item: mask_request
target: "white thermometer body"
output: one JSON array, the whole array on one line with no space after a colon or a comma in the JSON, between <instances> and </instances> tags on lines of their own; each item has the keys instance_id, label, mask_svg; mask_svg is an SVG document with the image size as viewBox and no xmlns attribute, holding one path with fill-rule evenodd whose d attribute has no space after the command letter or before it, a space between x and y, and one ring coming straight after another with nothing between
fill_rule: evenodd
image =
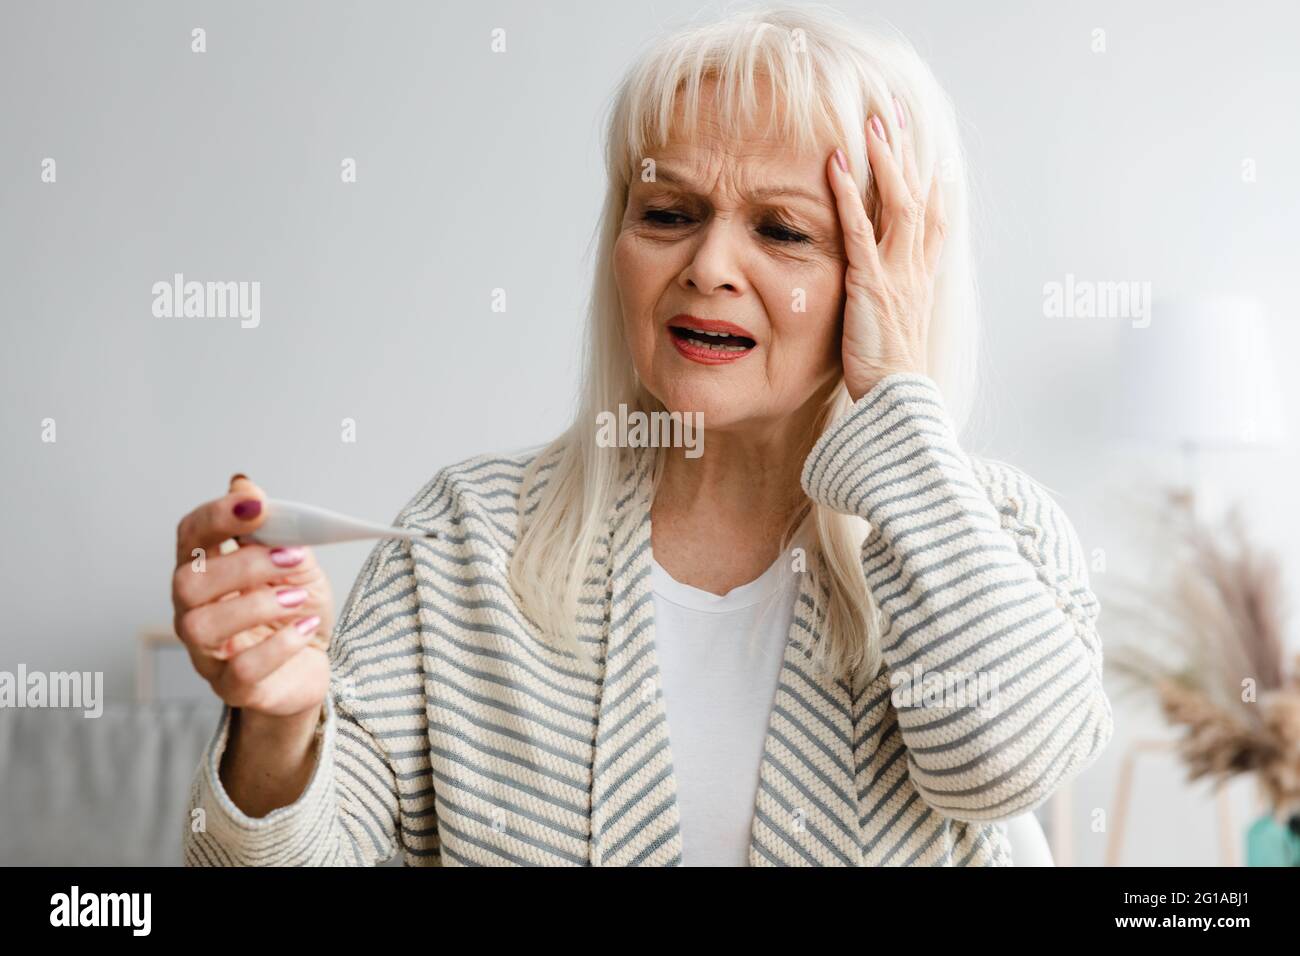
<instances>
[{"instance_id":1,"label":"white thermometer body","mask_svg":"<svg viewBox=\"0 0 1300 956\"><path fill-rule=\"evenodd\" d=\"M297 502L275 499L266 499L267 518L254 534L240 536L250 541L273 547L310 546L378 538L395 538L418 540L437 538L437 532L392 527L365 521L315 506Z\"/></svg>"}]
</instances>

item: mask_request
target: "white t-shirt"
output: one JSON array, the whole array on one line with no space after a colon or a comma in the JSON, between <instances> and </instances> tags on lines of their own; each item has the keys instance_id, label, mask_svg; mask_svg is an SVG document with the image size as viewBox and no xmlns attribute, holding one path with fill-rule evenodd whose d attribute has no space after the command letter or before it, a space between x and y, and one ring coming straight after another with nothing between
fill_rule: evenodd
<instances>
[{"instance_id":1,"label":"white t-shirt","mask_svg":"<svg viewBox=\"0 0 1300 956\"><path fill-rule=\"evenodd\" d=\"M719 595L677 582L653 559L651 574L655 622L655 639L678 793L684 866L747 866L752 818L766 733L798 592L798 580L789 553L784 553L757 579Z\"/></svg>"},{"instance_id":2,"label":"white t-shirt","mask_svg":"<svg viewBox=\"0 0 1300 956\"><path fill-rule=\"evenodd\" d=\"M791 569L790 553L784 552L760 578L719 595L677 582L652 558L651 577L655 618L655 641L677 781L684 866L747 866L754 803L767 728L798 590L797 574ZM1004 822L1016 866L1054 866L1052 854L1040 824L1031 812Z\"/></svg>"}]
</instances>

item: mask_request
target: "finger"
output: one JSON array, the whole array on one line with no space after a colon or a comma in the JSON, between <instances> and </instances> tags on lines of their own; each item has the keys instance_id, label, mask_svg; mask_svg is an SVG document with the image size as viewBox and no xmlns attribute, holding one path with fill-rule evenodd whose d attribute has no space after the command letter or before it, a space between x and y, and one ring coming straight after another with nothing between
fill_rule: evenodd
<instances>
[{"instance_id":1,"label":"finger","mask_svg":"<svg viewBox=\"0 0 1300 956\"><path fill-rule=\"evenodd\" d=\"M270 548L259 544L247 544L230 553L208 558L203 562L190 561L178 566L173 575L173 603L179 613L209 603L231 592L249 590L272 582L289 581L295 584L304 584L314 579L318 566L310 549L303 547Z\"/></svg>"},{"instance_id":2,"label":"finger","mask_svg":"<svg viewBox=\"0 0 1300 956\"><path fill-rule=\"evenodd\" d=\"M295 620L280 627L267 639L237 654L228 661L218 681L217 693L225 700L246 698L254 686L272 674L300 651L311 643L321 621L320 617L315 615Z\"/></svg>"},{"instance_id":3,"label":"finger","mask_svg":"<svg viewBox=\"0 0 1300 956\"><path fill-rule=\"evenodd\" d=\"M255 531L265 519L265 493L245 477L239 476L230 483L233 490L222 497L201 505L182 518L177 530L177 565L192 560L194 550L201 547L206 552L215 551L222 542Z\"/></svg>"},{"instance_id":4,"label":"finger","mask_svg":"<svg viewBox=\"0 0 1300 956\"><path fill-rule=\"evenodd\" d=\"M926 236L926 230L929 220L929 203L933 193L933 176L924 195L918 193L917 199L923 212L914 235L912 254L913 262L919 267L923 267Z\"/></svg>"},{"instance_id":5,"label":"finger","mask_svg":"<svg viewBox=\"0 0 1300 956\"><path fill-rule=\"evenodd\" d=\"M944 192L937 171L932 180L930 194L926 206L926 217L924 259L927 274L933 275L936 271L948 227L945 209Z\"/></svg>"},{"instance_id":6,"label":"finger","mask_svg":"<svg viewBox=\"0 0 1300 956\"><path fill-rule=\"evenodd\" d=\"M841 168L837 156L844 156L842 150L837 150L828 161L828 174L834 195L844 241L845 253L848 265L846 272L846 282L861 281L879 276L881 268L874 231L861 195L851 173Z\"/></svg>"},{"instance_id":7,"label":"finger","mask_svg":"<svg viewBox=\"0 0 1300 956\"><path fill-rule=\"evenodd\" d=\"M251 629L239 632L229 638L215 649L201 652L216 661L223 662L232 658L244 650L254 646L269 638L283 622L278 622L274 625L259 625Z\"/></svg>"},{"instance_id":8,"label":"finger","mask_svg":"<svg viewBox=\"0 0 1300 956\"><path fill-rule=\"evenodd\" d=\"M215 691L216 683L224 667L224 661L218 657L197 651L193 646L183 645L189 655L191 663L197 673L211 684Z\"/></svg>"},{"instance_id":9,"label":"finger","mask_svg":"<svg viewBox=\"0 0 1300 956\"><path fill-rule=\"evenodd\" d=\"M902 155L901 164L904 180L913 203L925 210L925 198L920 187L919 176L915 155L915 142L914 131L909 127L904 106L896 95L892 99L898 124L898 135ZM913 233L911 250L913 261L919 265L923 260L925 221L924 215L919 215Z\"/></svg>"},{"instance_id":10,"label":"finger","mask_svg":"<svg viewBox=\"0 0 1300 956\"><path fill-rule=\"evenodd\" d=\"M874 174L882 207L880 219L880 243L882 260L896 260L901 252L910 255L915 230L917 226L918 210L906 182L900 165L893 155L887 139L883 120L874 113L867 122L868 157Z\"/></svg>"},{"instance_id":11,"label":"finger","mask_svg":"<svg viewBox=\"0 0 1300 956\"><path fill-rule=\"evenodd\" d=\"M898 126L898 137L901 143L902 162L901 162L903 177L909 193L913 199L918 201L922 198L919 180L919 174L915 159L915 145L913 132L908 124L904 107L898 97L892 97Z\"/></svg>"},{"instance_id":12,"label":"finger","mask_svg":"<svg viewBox=\"0 0 1300 956\"><path fill-rule=\"evenodd\" d=\"M177 634L185 644L205 653L212 654L221 648L233 636L261 625L277 626L290 618L308 616L321 610L316 598L309 588L262 586L230 598L191 608L178 616L176 623Z\"/></svg>"},{"instance_id":13,"label":"finger","mask_svg":"<svg viewBox=\"0 0 1300 956\"><path fill-rule=\"evenodd\" d=\"M241 473L234 473L229 480L228 493L239 496L241 500L251 500L256 499L261 500L265 506L265 497L260 488L245 475ZM259 525L265 518L264 514L260 513L255 517ZM241 546L244 542L238 541ZM249 532L241 532L242 535Z\"/></svg>"}]
</instances>

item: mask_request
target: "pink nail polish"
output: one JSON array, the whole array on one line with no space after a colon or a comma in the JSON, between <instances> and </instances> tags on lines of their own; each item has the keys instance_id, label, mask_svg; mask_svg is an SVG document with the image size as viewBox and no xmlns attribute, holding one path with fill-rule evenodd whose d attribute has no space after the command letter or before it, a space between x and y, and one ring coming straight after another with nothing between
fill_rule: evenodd
<instances>
[{"instance_id":1,"label":"pink nail polish","mask_svg":"<svg viewBox=\"0 0 1300 956\"><path fill-rule=\"evenodd\" d=\"M873 130L881 141L887 141L883 126L878 115L873 114L871 118L871 125Z\"/></svg>"},{"instance_id":2,"label":"pink nail polish","mask_svg":"<svg viewBox=\"0 0 1300 956\"><path fill-rule=\"evenodd\" d=\"M299 621L294 625L300 633L307 634L313 632L319 625L321 620L319 616L312 616Z\"/></svg>"},{"instance_id":3,"label":"pink nail polish","mask_svg":"<svg viewBox=\"0 0 1300 956\"><path fill-rule=\"evenodd\" d=\"M900 128L906 128L906 120L904 111L900 102L895 95L893 99Z\"/></svg>"},{"instance_id":4,"label":"pink nail polish","mask_svg":"<svg viewBox=\"0 0 1300 956\"><path fill-rule=\"evenodd\" d=\"M291 567L301 562L306 553L304 548L297 546L274 548L269 553L270 560L278 567Z\"/></svg>"},{"instance_id":5,"label":"pink nail polish","mask_svg":"<svg viewBox=\"0 0 1300 956\"><path fill-rule=\"evenodd\" d=\"M276 596L277 602L284 607L295 607L305 602L308 596L307 590L303 588L290 588L277 591Z\"/></svg>"},{"instance_id":6,"label":"pink nail polish","mask_svg":"<svg viewBox=\"0 0 1300 956\"><path fill-rule=\"evenodd\" d=\"M836 163L842 171L848 172L846 156L841 149L837 147L834 153L834 156Z\"/></svg>"}]
</instances>

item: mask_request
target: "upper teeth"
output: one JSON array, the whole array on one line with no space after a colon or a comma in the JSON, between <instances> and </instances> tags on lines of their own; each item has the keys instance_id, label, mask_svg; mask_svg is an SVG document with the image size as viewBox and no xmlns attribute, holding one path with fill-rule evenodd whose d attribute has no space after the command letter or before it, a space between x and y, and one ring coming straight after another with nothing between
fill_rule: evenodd
<instances>
[{"instance_id":1,"label":"upper teeth","mask_svg":"<svg viewBox=\"0 0 1300 956\"><path fill-rule=\"evenodd\" d=\"M731 333L721 332L714 332L689 328L686 330L699 334L718 337L726 337L731 335Z\"/></svg>"}]
</instances>

